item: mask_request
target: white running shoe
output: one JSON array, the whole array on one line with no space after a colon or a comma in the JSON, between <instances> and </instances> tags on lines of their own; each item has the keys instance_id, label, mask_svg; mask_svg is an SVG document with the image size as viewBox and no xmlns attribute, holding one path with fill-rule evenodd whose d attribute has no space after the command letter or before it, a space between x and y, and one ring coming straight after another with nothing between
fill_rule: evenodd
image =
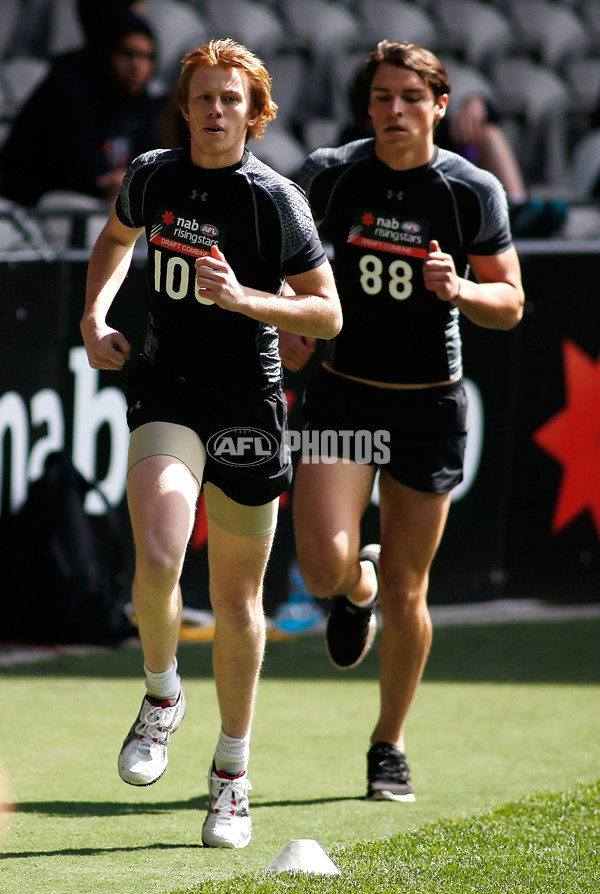
<instances>
[{"instance_id":1,"label":"white running shoe","mask_svg":"<svg viewBox=\"0 0 600 894\"><path fill-rule=\"evenodd\" d=\"M208 813L204 822L202 832L202 842L206 847L239 848L246 847L250 843L252 829L249 811L248 791L252 788L245 772L234 778L217 771L214 763L208 775L210 799Z\"/></svg>"},{"instance_id":2,"label":"white running shoe","mask_svg":"<svg viewBox=\"0 0 600 894\"><path fill-rule=\"evenodd\" d=\"M123 743L118 760L118 771L122 780L128 784L140 786L150 785L159 779L165 771L168 763L168 753L167 748L170 735L177 729L184 717L186 708L184 695L182 690L177 700L173 705L170 701L159 702L149 697L144 698L137 718Z\"/></svg>"}]
</instances>

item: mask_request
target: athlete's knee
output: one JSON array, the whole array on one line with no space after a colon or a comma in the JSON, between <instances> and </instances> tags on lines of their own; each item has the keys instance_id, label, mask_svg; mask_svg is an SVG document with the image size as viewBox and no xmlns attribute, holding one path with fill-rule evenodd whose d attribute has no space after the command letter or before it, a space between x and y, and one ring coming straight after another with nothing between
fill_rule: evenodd
<instances>
[{"instance_id":1,"label":"athlete's knee","mask_svg":"<svg viewBox=\"0 0 600 894\"><path fill-rule=\"evenodd\" d=\"M350 562L346 556L333 549L319 551L315 550L306 555L298 554L300 569L305 586L313 595L319 598L326 598L341 593L344 589L352 585L351 577L354 563Z\"/></svg>"},{"instance_id":2,"label":"athlete's knee","mask_svg":"<svg viewBox=\"0 0 600 894\"><path fill-rule=\"evenodd\" d=\"M386 625L400 629L404 629L415 624L428 623L429 614L426 600L427 588L426 581L409 581L399 579L392 581L380 581L379 606L383 621Z\"/></svg>"},{"instance_id":3,"label":"athlete's knee","mask_svg":"<svg viewBox=\"0 0 600 894\"><path fill-rule=\"evenodd\" d=\"M137 578L143 585L152 589L169 590L175 586L180 576L183 560L183 556L180 549L171 544L154 541L137 548L136 553L135 573Z\"/></svg>"},{"instance_id":4,"label":"athlete's knee","mask_svg":"<svg viewBox=\"0 0 600 894\"><path fill-rule=\"evenodd\" d=\"M320 599L325 599L332 595L336 588L334 582L334 578L330 578L323 574L313 574L310 572L303 572L301 567L302 576L306 587L312 595Z\"/></svg>"},{"instance_id":5,"label":"athlete's knee","mask_svg":"<svg viewBox=\"0 0 600 894\"><path fill-rule=\"evenodd\" d=\"M216 592L212 590L211 595L211 602L216 623L221 622L241 631L250 630L261 630L264 626L264 612L260 592Z\"/></svg>"}]
</instances>

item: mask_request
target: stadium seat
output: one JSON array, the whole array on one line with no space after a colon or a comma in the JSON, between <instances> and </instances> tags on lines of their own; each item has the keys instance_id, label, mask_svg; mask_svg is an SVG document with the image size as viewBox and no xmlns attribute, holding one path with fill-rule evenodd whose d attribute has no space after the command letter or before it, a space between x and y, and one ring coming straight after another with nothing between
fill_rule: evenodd
<instances>
[{"instance_id":1,"label":"stadium seat","mask_svg":"<svg viewBox=\"0 0 600 894\"><path fill-rule=\"evenodd\" d=\"M573 97L568 85L562 77L550 68L535 63L527 58L507 58L496 61L491 68L491 82L495 86L501 114L519 123L520 135L514 147L526 176L530 181L554 183L559 181L564 172L567 155L567 121L569 108Z\"/></svg>"},{"instance_id":2,"label":"stadium seat","mask_svg":"<svg viewBox=\"0 0 600 894\"><path fill-rule=\"evenodd\" d=\"M422 8L403 0L359 0L357 11L364 22L374 44L384 38L399 41L409 41L431 49L438 45L438 30L434 21L428 13Z\"/></svg>"},{"instance_id":3,"label":"stadium seat","mask_svg":"<svg viewBox=\"0 0 600 894\"><path fill-rule=\"evenodd\" d=\"M600 36L600 3L596 0L580 0L577 8L582 21L585 27L590 29L594 36Z\"/></svg>"},{"instance_id":4,"label":"stadium seat","mask_svg":"<svg viewBox=\"0 0 600 894\"><path fill-rule=\"evenodd\" d=\"M281 48L279 52L264 55L265 63L271 77L272 85L272 96L278 106L277 125L289 128L305 119L308 114L304 93L309 74L310 59L308 54L302 50L286 49Z\"/></svg>"},{"instance_id":5,"label":"stadium seat","mask_svg":"<svg viewBox=\"0 0 600 894\"><path fill-rule=\"evenodd\" d=\"M157 76L163 80L167 86L173 86L178 78L181 67L180 63L183 56L203 43L211 37L205 21L194 7L183 0L144 0L145 17L154 31L158 49Z\"/></svg>"},{"instance_id":6,"label":"stadium seat","mask_svg":"<svg viewBox=\"0 0 600 894\"><path fill-rule=\"evenodd\" d=\"M14 56L0 61L0 90L4 98L4 105L9 111L10 116L14 116L44 78L49 71L50 63L48 59L26 56Z\"/></svg>"},{"instance_id":7,"label":"stadium seat","mask_svg":"<svg viewBox=\"0 0 600 894\"><path fill-rule=\"evenodd\" d=\"M47 260L52 257L52 250L41 231L38 223L29 212L16 203L0 197L0 255L7 255L1 260L17 260L19 253L21 258L28 255L33 259L43 258Z\"/></svg>"},{"instance_id":8,"label":"stadium seat","mask_svg":"<svg viewBox=\"0 0 600 894\"><path fill-rule=\"evenodd\" d=\"M572 59L563 66L563 72L571 89L585 108L591 113L600 105L600 56L592 55Z\"/></svg>"},{"instance_id":9,"label":"stadium seat","mask_svg":"<svg viewBox=\"0 0 600 894\"><path fill-rule=\"evenodd\" d=\"M373 40L369 40L365 43L357 43L332 53L329 58L325 81L327 101L317 117L332 117L338 120L340 127L351 122L353 117L349 93L354 80L360 67L366 60L370 51L374 48Z\"/></svg>"},{"instance_id":10,"label":"stadium seat","mask_svg":"<svg viewBox=\"0 0 600 894\"><path fill-rule=\"evenodd\" d=\"M211 29L211 36L220 38L231 37L248 47L260 55L267 53L286 41L286 29L281 18L275 9L256 0L204 0L202 6Z\"/></svg>"},{"instance_id":11,"label":"stadium seat","mask_svg":"<svg viewBox=\"0 0 600 894\"><path fill-rule=\"evenodd\" d=\"M591 131L584 135L576 145L566 169L564 181L571 194L571 199L582 201L592 199L592 191L597 181L600 177L600 128Z\"/></svg>"},{"instance_id":12,"label":"stadium seat","mask_svg":"<svg viewBox=\"0 0 600 894\"><path fill-rule=\"evenodd\" d=\"M562 73L572 92L573 97L568 118L568 150L570 155L578 140L593 127L600 126L600 55L593 55L569 60L562 68Z\"/></svg>"},{"instance_id":13,"label":"stadium seat","mask_svg":"<svg viewBox=\"0 0 600 894\"><path fill-rule=\"evenodd\" d=\"M500 9L479 0L439 0L434 7L435 14L448 39L452 39L460 46L465 62L469 65L485 69L491 60L523 48L525 41L518 39L509 20Z\"/></svg>"},{"instance_id":14,"label":"stadium seat","mask_svg":"<svg viewBox=\"0 0 600 894\"><path fill-rule=\"evenodd\" d=\"M450 81L451 89L449 101L449 108L460 106L462 102L471 96L478 95L494 102L496 97L496 89L488 78L478 68L458 62L455 58L442 56Z\"/></svg>"},{"instance_id":15,"label":"stadium seat","mask_svg":"<svg viewBox=\"0 0 600 894\"><path fill-rule=\"evenodd\" d=\"M109 209L106 203L89 195L65 190L55 190L47 193L40 198L35 208L36 214L40 221L41 228L49 244L56 250L65 250L73 248L91 248L107 220Z\"/></svg>"},{"instance_id":16,"label":"stadium seat","mask_svg":"<svg viewBox=\"0 0 600 894\"><path fill-rule=\"evenodd\" d=\"M13 204L0 197L0 254L8 253L28 247L28 241L13 219L12 212Z\"/></svg>"},{"instance_id":17,"label":"stadium seat","mask_svg":"<svg viewBox=\"0 0 600 894\"><path fill-rule=\"evenodd\" d=\"M570 97L569 87L559 74L547 67L535 63L528 59L508 57L497 61L491 68L491 80L498 94L504 96L506 103L520 106L528 119L537 120L553 108L564 107L568 104Z\"/></svg>"},{"instance_id":18,"label":"stadium seat","mask_svg":"<svg viewBox=\"0 0 600 894\"><path fill-rule=\"evenodd\" d=\"M291 33L297 37L308 42L315 53L323 52L362 36L358 19L354 14L351 8L333 0L303 0L299 3L295 0L281 0L281 8Z\"/></svg>"},{"instance_id":19,"label":"stadium seat","mask_svg":"<svg viewBox=\"0 0 600 894\"><path fill-rule=\"evenodd\" d=\"M332 118L314 118L306 122L302 130L303 141L307 154L319 148L337 146L339 143L339 138L341 129L339 120Z\"/></svg>"},{"instance_id":20,"label":"stadium seat","mask_svg":"<svg viewBox=\"0 0 600 894\"><path fill-rule=\"evenodd\" d=\"M17 0L0 0L0 59L12 51L13 43L13 39L21 11L22 4Z\"/></svg>"},{"instance_id":21,"label":"stadium seat","mask_svg":"<svg viewBox=\"0 0 600 894\"><path fill-rule=\"evenodd\" d=\"M348 6L333 0L303 0L302 4L289 0L281 0L282 13L290 34L309 49L312 57L309 73L305 86L305 111L310 116L328 116L332 114L331 107L333 99L331 94L330 73L333 58L344 53L352 42L361 40L361 32L359 20Z\"/></svg>"},{"instance_id":22,"label":"stadium seat","mask_svg":"<svg viewBox=\"0 0 600 894\"><path fill-rule=\"evenodd\" d=\"M303 164L306 152L299 142L285 129L273 124L268 127L263 139L250 141L249 148L254 154L281 174L288 177L293 178Z\"/></svg>"},{"instance_id":23,"label":"stadium seat","mask_svg":"<svg viewBox=\"0 0 600 894\"><path fill-rule=\"evenodd\" d=\"M77 11L76 0L50 0L48 11L48 26L47 55L54 56L81 48L86 41Z\"/></svg>"},{"instance_id":24,"label":"stadium seat","mask_svg":"<svg viewBox=\"0 0 600 894\"><path fill-rule=\"evenodd\" d=\"M587 52L599 42L596 35L587 30L583 20L578 16L575 10L564 3L558 3L551 0L509 0L510 17L516 31L539 46L540 62L554 69L569 59Z\"/></svg>"}]
</instances>

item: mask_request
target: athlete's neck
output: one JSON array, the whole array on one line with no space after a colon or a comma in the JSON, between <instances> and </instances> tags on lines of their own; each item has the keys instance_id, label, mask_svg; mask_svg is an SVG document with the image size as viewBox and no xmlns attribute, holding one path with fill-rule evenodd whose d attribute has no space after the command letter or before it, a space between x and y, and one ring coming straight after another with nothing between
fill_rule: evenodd
<instances>
[{"instance_id":1,"label":"athlete's neck","mask_svg":"<svg viewBox=\"0 0 600 894\"><path fill-rule=\"evenodd\" d=\"M427 164L432 160L434 152L433 140L417 147L403 148L390 144L389 146L383 141L376 138L375 142L374 151L377 158L393 170L401 171L421 167Z\"/></svg>"}]
</instances>

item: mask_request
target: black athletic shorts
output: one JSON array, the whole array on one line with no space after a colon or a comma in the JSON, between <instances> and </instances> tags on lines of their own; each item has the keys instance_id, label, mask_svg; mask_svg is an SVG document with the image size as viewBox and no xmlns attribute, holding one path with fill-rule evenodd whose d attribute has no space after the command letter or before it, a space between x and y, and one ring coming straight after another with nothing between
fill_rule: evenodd
<instances>
[{"instance_id":1,"label":"black athletic shorts","mask_svg":"<svg viewBox=\"0 0 600 894\"><path fill-rule=\"evenodd\" d=\"M462 382L422 389L400 389L382 388L357 382L322 369L308 386L303 410L307 423L305 429L314 435L312 442L304 445L310 453L318 444L324 455L343 457L352 461L373 464L386 469L396 481L423 492L447 493L462 481L466 436L467 396Z\"/></svg>"},{"instance_id":2,"label":"black athletic shorts","mask_svg":"<svg viewBox=\"0 0 600 894\"><path fill-rule=\"evenodd\" d=\"M291 483L292 466L285 438L287 422L287 405L281 382L263 387L247 387L242 380L239 388L199 388L141 357L124 371L123 384L128 405L127 420L130 432L149 422L168 422L188 427L197 433L208 454L203 481L209 481L223 490L229 498L243 505L256 506L271 502L285 491Z\"/></svg>"}]
</instances>

